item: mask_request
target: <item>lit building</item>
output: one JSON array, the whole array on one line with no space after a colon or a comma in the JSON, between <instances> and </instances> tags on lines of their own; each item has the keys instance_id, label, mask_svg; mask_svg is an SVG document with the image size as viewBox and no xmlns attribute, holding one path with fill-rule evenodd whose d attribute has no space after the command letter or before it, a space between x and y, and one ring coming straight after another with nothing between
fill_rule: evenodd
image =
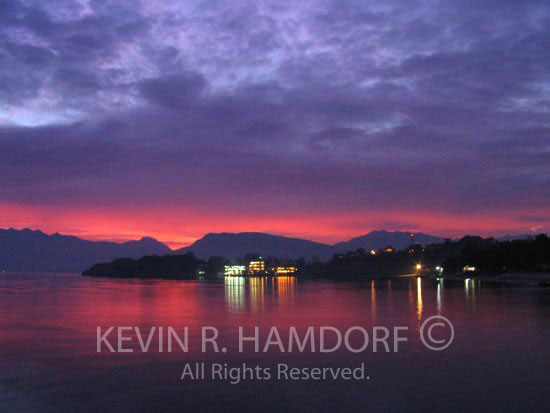
<instances>
[{"instance_id":1,"label":"lit building","mask_svg":"<svg viewBox=\"0 0 550 413\"><path fill-rule=\"evenodd\" d=\"M468 266L468 265L463 268L463 272L474 272L476 271L476 267L472 266Z\"/></svg>"},{"instance_id":2,"label":"lit building","mask_svg":"<svg viewBox=\"0 0 550 413\"><path fill-rule=\"evenodd\" d=\"M264 274L265 272L265 261L261 260L257 260L259 261L251 261L248 266L248 274L252 275L259 274Z\"/></svg>"},{"instance_id":3,"label":"lit building","mask_svg":"<svg viewBox=\"0 0 550 413\"><path fill-rule=\"evenodd\" d=\"M376 250L372 249L370 251L371 256L372 255L376 255Z\"/></svg>"},{"instance_id":4,"label":"lit building","mask_svg":"<svg viewBox=\"0 0 550 413\"><path fill-rule=\"evenodd\" d=\"M287 275L296 273L297 269L296 267L276 267L275 270L275 274L278 275Z\"/></svg>"},{"instance_id":5,"label":"lit building","mask_svg":"<svg viewBox=\"0 0 550 413\"><path fill-rule=\"evenodd\" d=\"M227 276L240 276L244 275L246 271L246 267L241 265L225 265L224 270L224 275Z\"/></svg>"},{"instance_id":6,"label":"lit building","mask_svg":"<svg viewBox=\"0 0 550 413\"><path fill-rule=\"evenodd\" d=\"M394 252L394 248L390 247L388 247L384 249L384 252L388 253L392 253Z\"/></svg>"}]
</instances>

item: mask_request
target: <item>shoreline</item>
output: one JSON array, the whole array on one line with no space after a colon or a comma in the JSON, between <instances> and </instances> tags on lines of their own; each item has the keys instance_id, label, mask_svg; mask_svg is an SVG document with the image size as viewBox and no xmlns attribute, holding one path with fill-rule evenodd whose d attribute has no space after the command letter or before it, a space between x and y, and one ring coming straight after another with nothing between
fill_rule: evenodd
<instances>
[{"instance_id":1,"label":"shoreline","mask_svg":"<svg viewBox=\"0 0 550 413\"><path fill-rule=\"evenodd\" d=\"M441 278L445 280L465 280L469 279L487 282L502 283L523 286L546 288L540 285L541 282L550 283L550 273L506 273L495 275L480 274L478 275L444 275L441 277L429 277L432 278Z\"/></svg>"}]
</instances>

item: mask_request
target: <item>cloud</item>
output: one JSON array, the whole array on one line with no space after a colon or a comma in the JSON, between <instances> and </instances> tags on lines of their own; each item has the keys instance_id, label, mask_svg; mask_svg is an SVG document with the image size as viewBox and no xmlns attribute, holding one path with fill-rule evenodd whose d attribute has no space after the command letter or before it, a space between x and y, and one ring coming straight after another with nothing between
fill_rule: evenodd
<instances>
[{"instance_id":1,"label":"cloud","mask_svg":"<svg viewBox=\"0 0 550 413\"><path fill-rule=\"evenodd\" d=\"M168 2L142 3L130 2L64 1L54 8L42 2L5 0L0 10L0 201L30 205L57 205L61 208L93 203L116 207L166 205L213 209L223 213L261 216L274 210L289 215L299 211L316 215L378 213L395 209L465 216L469 214L536 215L530 211L545 210L550 200L550 162L548 107L550 103L549 10L545 2L490 1L472 2L396 1L381 2L327 1L279 2ZM388 223L394 229L417 228L417 222L381 217L371 224Z\"/></svg>"},{"instance_id":2,"label":"cloud","mask_svg":"<svg viewBox=\"0 0 550 413\"><path fill-rule=\"evenodd\" d=\"M173 75L160 78L147 79L139 83L139 90L143 97L151 102L168 108L177 109L182 109L194 101L205 86L205 80L199 73L182 73L184 74Z\"/></svg>"}]
</instances>

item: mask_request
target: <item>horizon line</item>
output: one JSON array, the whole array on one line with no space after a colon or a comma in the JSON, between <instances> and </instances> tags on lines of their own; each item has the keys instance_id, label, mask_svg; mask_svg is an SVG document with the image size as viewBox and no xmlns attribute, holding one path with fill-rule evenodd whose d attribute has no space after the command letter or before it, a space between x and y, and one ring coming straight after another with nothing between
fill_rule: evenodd
<instances>
[{"instance_id":1,"label":"horizon line","mask_svg":"<svg viewBox=\"0 0 550 413\"><path fill-rule=\"evenodd\" d=\"M348 242L356 238L368 235L374 232L420 234L438 238L456 240L468 236L478 236L484 238L493 238L497 239L511 237L535 236L541 234L549 235L545 232L539 232L531 234L526 233L520 234L507 234L503 236L497 236L493 235L485 236L471 233L467 233L458 237L446 237L432 234L427 232L417 231L374 229L368 232L357 235L346 240L339 241L333 244L315 241L307 238L276 234L268 232L254 231L228 232L224 231L218 232L207 232L187 245L180 247L173 248L168 244L179 244L175 241L163 241L149 235L143 235L139 238L102 238L86 237L68 233L61 233L57 231L49 233L41 229L34 229L27 226L21 228L9 227L0 229L6 231L10 230L19 231L28 230L34 232L40 232L48 236L58 235L63 236L69 236L91 242L108 242L117 244L121 244L138 241L147 238L151 239L162 244L172 251L175 251L192 246L195 242L211 234L219 235L222 234L260 234L302 240L328 246L333 247L342 242Z\"/></svg>"}]
</instances>

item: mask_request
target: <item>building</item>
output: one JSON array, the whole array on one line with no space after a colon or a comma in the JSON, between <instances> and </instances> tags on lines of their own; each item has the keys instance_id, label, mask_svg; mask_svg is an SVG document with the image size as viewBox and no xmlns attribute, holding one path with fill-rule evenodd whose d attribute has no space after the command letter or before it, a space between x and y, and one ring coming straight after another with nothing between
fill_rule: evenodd
<instances>
[{"instance_id":1,"label":"building","mask_svg":"<svg viewBox=\"0 0 550 413\"><path fill-rule=\"evenodd\" d=\"M246 271L246 267L242 265L225 265L224 270L224 275L227 276L240 276L244 275Z\"/></svg>"},{"instance_id":2,"label":"building","mask_svg":"<svg viewBox=\"0 0 550 413\"><path fill-rule=\"evenodd\" d=\"M296 273L297 269L296 267L276 267L274 272L275 272L276 275L291 275Z\"/></svg>"},{"instance_id":3,"label":"building","mask_svg":"<svg viewBox=\"0 0 550 413\"><path fill-rule=\"evenodd\" d=\"M254 275L265 274L265 261L260 259L261 260L255 261L251 261L248 266L248 274L250 275Z\"/></svg>"}]
</instances>

